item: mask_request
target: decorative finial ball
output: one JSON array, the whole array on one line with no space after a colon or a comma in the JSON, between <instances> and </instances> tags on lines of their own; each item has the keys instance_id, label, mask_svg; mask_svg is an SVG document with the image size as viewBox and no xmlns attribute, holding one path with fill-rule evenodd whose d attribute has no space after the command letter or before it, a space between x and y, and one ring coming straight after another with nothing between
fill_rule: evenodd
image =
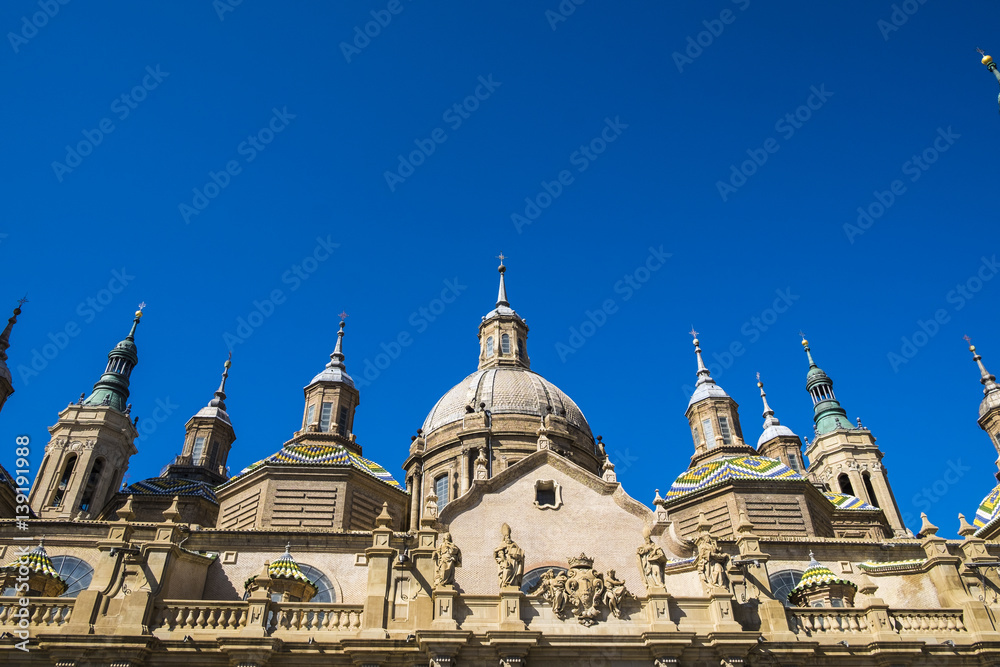
<instances>
[{"instance_id":1,"label":"decorative finial ball","mask_svg":"<svg viewBox=\"0 0 1000 667\"><path fill-rule=\"evenodd\" d=\"M506 267L502 264L498 267L498 271L500 274L504 274L506 269Z\"/></svg>"},{"instance_id":2,"label":"decorative finial ball","mask_svg":"<svg viewBox=\"0 0 1000 667\"><path fill-rule=\"evenodd\" d=\"M135 313L135 317L139 319L141 319L143 315L143 313L141 310L137 310Z\"/></svg>"},{"instance_id":3,"label":"decorative finial ball","mask_svg":"<svg viewBox=\"0 0 1000 667\"><path fill-rule=\"evenodd\" d=\"M226 359L228 360L225 362L224 363L224 368L228 370L231 366L231 360Z\"/></svg>"},{"instance_id":4,"label":"decorative finial ball","mask_svg":"<svg viewBox=\"0 0 1000 667\"><path fill-rule=\"evenodd\" d=\"M15 317L21 314L22 311L21 311L20 307L16 307L13 312L13 313Z\"/></svg>"},{"instance_id":5,"label":"decorative finial ball","mask_svg":"<svg viewBox=\"0 0 1000 667\"><path fill-rule=\"evenodd\" d=\"M801 344L803 347L807 347L809 345L808 340L807 340L803 338Z\"/></svg>"},{"instance_id":6,"label":"decorative finial ball","mask_svg":"<svg viewBox=\"0 0 1000 667\"><path fill-rule=\"evenodd\" d=\"M693 344L696 346L700 345L698 337L693 339Z\"/></svg>"},{"instance_id":7,"label":"decorative finial ball","mask_svg":"<svg viewBox=\"0 0 1000 667\"><path fill-rule=\"evenodd\" d=\"M983 65L990 65L993 61L992 57L989 55L984 55L984 56L981 61Z\"/></svg>"},{"instance_id":8,"label":"decorative finial ball","mask_svg":"<svg viewBox=\"0 0 1000 667\"><path fill-rule=\"evenodd\" d=\"M970 345L969 347L969 351L971 352L975 352L976 349L974 345Z\"/></svg>"},{"instance_id":9,"label":"decorative finial ball","mask_svg":"<svg viewBox=\"0 0 1000 667\"><path fill-rule=\"evenodd\" d=\"M763 386L762 382L758 381L757 384L758 387L760 388L764 387Z\"/></svg>"}]
</instances>

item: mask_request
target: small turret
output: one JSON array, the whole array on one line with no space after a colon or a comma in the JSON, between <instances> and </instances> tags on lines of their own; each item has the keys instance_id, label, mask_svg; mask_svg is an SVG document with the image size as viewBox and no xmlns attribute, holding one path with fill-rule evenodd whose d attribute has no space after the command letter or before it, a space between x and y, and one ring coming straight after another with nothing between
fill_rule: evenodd
<instances>
[{"instance_id":1,"label":"small turret","mask_svg":"<svg viewBox=\"0 0 1000 667\"><path fill-rule=\"evenodd\" d=\"M530 361L526 348L528 328L525 322L510 306L506 293L504 255L499 253L500 264L498 268L500 276L497 302L495 308L483 318L479 328L480 354L478 369L482 369L508 366L513 366L530 369Z\"/></svg>"},{"instance_id":2,"label":"small turret","mask_svg":"<svg viewBox=\"0 0 1000 667\"><path fill-rule=\"evenodd\" d=\"M117 344L108 354L108 362L105 372L95 385L92 394L84 400L83 405L106 405L124 414L127 410L128 399L130 392L129 388L130 374L138 362L138 357L135 342L135 335L137 327L143 315L142 309L146 306L143 302L135 313L132 327L126 338Z\"/></svg>"},{"instance_id":3,"label":"small turret","mask_svg":"<svg viewBox=\"0 0 1000 667\"><path fill-rule=\"evenodd\" d=\"M6 362L8 357L6 352L10 345L9 341L13 326L21 312L21 306L28 301L23 297L18 303L9 319L7 324L0 336L0 410L2 410L3 406L8 398L14 391L12 380L12 376Z\"/></svg>"}]
</instances>

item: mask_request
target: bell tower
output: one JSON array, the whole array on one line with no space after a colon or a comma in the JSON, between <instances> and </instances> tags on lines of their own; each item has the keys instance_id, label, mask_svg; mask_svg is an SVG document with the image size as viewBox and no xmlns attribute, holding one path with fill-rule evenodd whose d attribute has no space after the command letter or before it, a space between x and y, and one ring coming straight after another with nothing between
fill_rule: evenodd
<instances>
[{"instance_id":1,"label":"bell tower","mask_svg":"<svg viewBox=\"0 0 1000 667\"><path fill-rule=\"evenodd\" d=\"M218 485L227 480L226 465L228 456L236 436L225 405L226 394L225 387L231 365L231 354L225 363L220 386L207 406L200 410L187 422L184 445L181 455L161 471L161 477L188 479Z\"/></svg>"},{"instance_id":2,"label":"bell tower","mask_svg":"<svg viewBox=\"0 0 1000 667\"><path fill-rule=\"evenodd\" d=\"M993 445L1000 456L1000 387L997 385L995 376L988 372L983 364L981 355L976 352L976 347L972 345L969 336L965 336L966 341L970 343L969 351L973 353L973 360L977 363L981 376L984 396L980 404L978 421L979 427L988 434ZM996 461L1000 469L1000 457ZM1000 471L996 475L1000 480Z\"/></svg>"},{"instance_id":3,"label":"bell tower","mask_svg":"<svg viewBox=\"0 0 1000 667\"><path fill-rule=\"evenodd\" d=\"M343 342L347 314L342 312L335 348L330 357L330 361L325 367L304 389L305 404L301 431L296 432L296 436L311 433L321 433L334 434L353 445L353 422L356 410L360 403L360 395L351 376L347 373L344 361Z\"/></svg>"},{"instance_id":4,"label":"bell tower","mask_svg":"<svg viewBox=\"0 0 1000 667\"><path fill-rule=\"evenodd\" d=\"M504 255L501 253L498 258L502 261L498 269L500 276L498 296L495 309L483 317L478 334L480 345L479 369L514 366L530 370L530 361L526 348L528 328L523 319L511 308L507 298L504 275L506 268L503 264Z\"/></svg>"},{"instance_id":5,"label":"bell tower","mask_svg":"<svg viewBox=\"0 0 1000 667\"><path fill-rule=\"evenodd\" d=\"M8 320L6 327L0 335L0 409L1 411L6 401L14 391L12 380L12 376L6 364L8 357L6 351L9 347L9 340L12 329L17 320L17 316L21 313L21 306L28 300L25 298L18 301L18 306L14 309L13 314Z\"/></svg>"},{"instance_id":6,"label":"bell tower","mask_svg":"<svg viewBox=\"0 0 1000 667\"><path fill-rule=\"evenodd\" d=\"M96 516L105 503L113 497L128 467L130 457L138 452L133 442L138 434L130 417L131 406L128 402L130 375L138 361L134 337L145 303L135 314L130 334L110 351L106 368L90 396L70 405L61 412L57 423L49 429L51 437L29 498L31 509L41 518L67 518Z\"/></svg>"},{"instance_id":7,"label":"bell tower","mask_svg":"<svg viewBox=\"0 0 1000 667\"><path fill-rule=\"evenodd\" d=\"M697 382L685 414L689 422L695 447L695 453L691 460L691 467L695 467L707 461L725 456L755 454L755 450L744 442L738 415L738 405L712 378L703 360L697 332L692 329L697 363Z\"/></svg>"},{"instance_id":8,"label":"bell tower","mask_svg":"<svg viewBox=\"0 0 1000 667\"><path fill-rule=\"evenodd\" d=\"M803 337L802 344L809 363L806 386L814 405L815 440L807 446L806 455L810 461L809 472L833 491L857 497L882 510L897 536L904 536L907 532L888 480L888 474L881 462L884 455L875 443L875 439L870 430L861 426L860 418L856 427L851 424L844 409L833 394L833 381L816 363L812 357L808 340Z\"/></svg>"}]
</instances>

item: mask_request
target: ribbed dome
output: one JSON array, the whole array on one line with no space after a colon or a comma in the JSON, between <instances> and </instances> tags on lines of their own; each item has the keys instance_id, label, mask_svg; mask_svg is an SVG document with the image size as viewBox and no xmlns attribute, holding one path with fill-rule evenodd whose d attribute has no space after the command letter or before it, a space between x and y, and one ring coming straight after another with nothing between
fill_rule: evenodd
<instances>
[{"instance_id":1,"label":"ribbed dome","mask_svg":"<svg viewBox=\"0 0 1000 667\"><path fill-rule=\"evenodd\" d=\"M424 436L448 424L462 420L467 411L465 406L472 406L477 409L480 403L485 403L487 409L493 414L517 414L541 417L549 412L550 405L554 414L562 417L592 438L590 427L578 406L560 389L536 373L520 367L483 368L470 375L446 393L436 404L426 418L423 426Z\"/></svg>"}]
</instances>

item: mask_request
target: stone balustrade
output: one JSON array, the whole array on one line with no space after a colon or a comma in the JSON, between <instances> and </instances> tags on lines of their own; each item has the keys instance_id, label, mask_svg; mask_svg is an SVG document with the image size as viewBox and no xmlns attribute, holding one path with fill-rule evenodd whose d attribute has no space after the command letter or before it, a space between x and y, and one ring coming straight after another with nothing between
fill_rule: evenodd
<instances>
[{"instance_id":1,"label":"stone balustrade","mask_svg":"<svg viewBox=\"0 0 1000 667\"><path fill-rule=\"evenodd\" d=\"M857 608L824 608L792 608L788 610L789 626L793 633L805 635L870 633L866 610Z\"/></svg>"},{"instance_id":2,"label":"stone balustrade","mask_svg":"<svg viewBox=\"0 0 1000 667\"><path fill-rule=\"evenodd\" d=\"M903 634L914 633L969 632L964 624L962 611L957 609L942 609L938 610L889 610L890 623L898 633Z\"/></svg>"},{"instance_id":3,"label":"stone balustrade","mask_svg":"<svg viewBox=\"0 0 1000 667\"><path fill-rule=\"evenodd\" d=\"M211 630L215 631L236 630L246 627L249 609L246 602L237 603L221 601L217 602L209 601L192 602L177 600L164 600L154 627L167 631L184 630Z\"/></svg>"},{"instance_id":4,"label":"stone balustrade","mask_svg":"<svg viewBox=\"0 0 1000 667\"><path fill-rule=\"evenodd\" d=\"M27 618L30 627L39 628L63 626L69 622L73 611L74 599L70 598L58 598L36 597L27 598L27 617L21 610L20 597L0 597L0 628L10 628L19 626L20 619Z\"/></svg>"},{"instance_id":5,"label":"stone balustrade","mask_svg":"<svg viewBox=\"0 0 1000 667\"><path fill-rule=\"evenodd\" d=\"M282 602L270 604L271 609L266 627L268 634L285 631L290 632L300 631L317 632L325 631L352 632L360 630L362 621L363 605L324 604L320 603L294 603Z\"/></svg>"}]
</instances>

